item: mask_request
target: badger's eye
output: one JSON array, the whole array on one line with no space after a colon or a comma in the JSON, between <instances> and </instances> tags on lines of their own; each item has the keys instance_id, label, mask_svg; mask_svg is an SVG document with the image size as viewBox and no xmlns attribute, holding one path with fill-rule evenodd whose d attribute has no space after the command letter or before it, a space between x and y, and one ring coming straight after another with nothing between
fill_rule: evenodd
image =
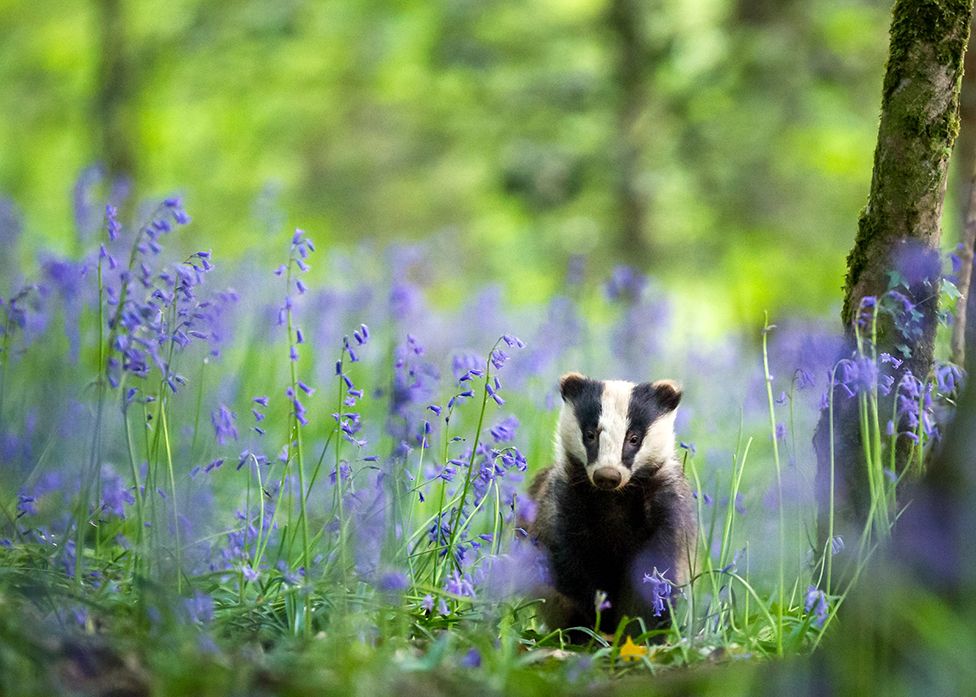
<instances>
[{"instance_id":1,"label":"badger's eye","mask_svg":"<svg viewBox=\"0 0 976 697\"><path fill-rule=\"evenodd\" d=\"M639 445L639 436L635 433L630 433L628 436L628 442L631 446L635 446Z\"/></svg>"},{"instance_id":2,"label":"badger's eye","mask_svg":"<svg viewBox=\"0 0 976 697\"><path fill-rule=\"evenodd\" d=\"M585 439L589 442L595 441L596 437L596 432L593 430L586 430L584 434Z\"/></svg>"}]
</instances>

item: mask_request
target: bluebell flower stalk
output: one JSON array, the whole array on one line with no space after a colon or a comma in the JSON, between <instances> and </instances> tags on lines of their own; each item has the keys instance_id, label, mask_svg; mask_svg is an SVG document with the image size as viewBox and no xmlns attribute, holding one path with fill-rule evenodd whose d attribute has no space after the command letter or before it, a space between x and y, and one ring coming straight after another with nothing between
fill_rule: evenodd
<instances>
[{"instance_id":1,"label":"bluebell flower stalk","mask_svg":"<svg viewBox=\"0 0 976 697\"><path fill-rule=\"evenodd\" d=\"M782 469L780 461L778 439L776 435L776 420L772 384L772 376L769 369L768 346L768 335L776 325L769 325L768 314L764 317L763 340L763 372L769 412L769 420L772 439L773 456L776 473L778 511L779 515L778 528L779 549L778 560L778 592L776 636L777 640L777 655L783 655L783 621L785 609L785 518L783 504Z\"/></svg>"}]
</instances>

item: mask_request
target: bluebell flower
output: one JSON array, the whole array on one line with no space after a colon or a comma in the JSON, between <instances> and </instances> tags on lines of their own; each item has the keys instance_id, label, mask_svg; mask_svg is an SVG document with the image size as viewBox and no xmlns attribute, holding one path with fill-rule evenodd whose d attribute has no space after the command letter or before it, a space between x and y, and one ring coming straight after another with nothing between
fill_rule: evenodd
<instances>
[{"instance_id":1,"label":"bluebell flower","mask_svg":"<svg viewBox=\"0 0 976 697\"><path fill-rule=\"evenodd\" d=\"M213 597L209 594L197 591L190 597L184 599L183 606L190 624L207 624L213 619L214 607Z\"/></svg>"},{"instance_id":2,"label":"bluebell flower","mask_svg":"<svg viewBox=\"0 0 976 697\"><path fill-rule=\"evenodd\" d=\"M225 460L224 458L217 458L212 461L204 467L204 472L209 473L215 470L220 468L223 464Z\"/></svg>"},{"instance_id":3,"label":"bluebell flower","mask_svg":"<svg viewBox=\"0 0 976 697\"><path fill-rule=\"evenodd\" d=\"M622 301L634 303L640 299L643 292L647 285L647 278L632 267L624 265L619 265L614 268L609 279L604 286L605 295L612 301Z\"/></svg>"},{"instance_id":4,"label":"bluebell flower","mask_svg":"<svg viewBox=\"0 0 976 697\"><path fill-rule=\"evenodd\" d=\"M939 393L948 396L955 395L963 379L963 374L959 367L950 363L938 363L935 368L936 383Z\"/></svg>"},{"instance_id":5,"label":"bluebell flower","mask_svg":"<svg viewBox=\"0 0 976 697\"><path fill-rule=\"evenodd\" d=\"M471 352L463 352L461 353L456 353L452 355L452 372L456 380L460 381L466 376L470 376L471 371L480 369L483 364L481 358Z\"/></svg>"},{"instance_id":6,"label":"bluebell flower","mask_svg":"<svg viewBox=\"0 0 976 697\"><path fill-rule=\"evenodd\" d=\"M236 416L225 404L220 404L217 410L211 413L211 422L215 432L215 436L219 445L225 445L229 440L238 440L238 432L236 426Z\"/></svg>"},{"instance_id":7,"label":"bluebell flower","mask_svg":"<svg viewBox=\"0 0 976 697\"><path fill-rule=\"evenodd\" d=\"M643 582L647 587L642 593L650 603L654 616L659 617L667 609L667 605L673 593L673 584L655 567L651 573L644 573Z\"/></svg>"},{"instance_id":8,"label":"bluebell flower","mask_svg":"<svg viewBox=\"0 0 976 697\"><path fill-rule=\"evenodd\" d=\"M401 572L387 572L381 576L377 584L377 588L384 592L399 592L409 588L409 579Z\"/></svg>"},{"instance_id":9,"label":"bluebell flower","mask_svg":"<svg viewBox=\"0 0 976 697\"><path fill-rule=\"evenodd\" d=\"M37 501L37 497L24 493L18 494L16 507L17 517L36 515L38 511L36 505Z\"/></svg>"},{"instance_id":10,"label":"bluebell flower","mask_svg":"<svg viewBox=\"0 0 976 697\"><path fill-rule=\"evenodd\" d=\"M444 589L447 593L458 596L475 598L475 590L470 578L465 574L464 576L455 570L451 576L446 581Z\"/></svg>"},{"instance_id":11,"label":"bluebell flower","mask_svg":"<svg viewBox=\"0 0 976 697\"><path fill-rule=\"evenodd\" d=\"M828 601L826 595L815 586L810 585L807 590L805 597L804 606L805 612L813 615L813 625L817 627L822 627L828 615L829 607Z\"/></svg>"},{"instance_id":12,"label":"bluebell flower","mask_svg":"<svg viewBox=\"0 0 976 697\"><path fill-rule=\"evenodd\" d=\"M123 480L121 476L108 464L102 467L102 499L101 510L112 514L121 519L125 519L125 506L135 504L135 498L131 489Z\"/></svg>"},{"instance_id":13,"label":"bluebell flower","mask_svg":"<svg viewBox=\"0 0 976 697\"><path fill-rule=\"evenodd\" d=\"M485 388L488 395L499 407L505 404L505 400L498 394L497 389L490 383L486 383Z\"/></svg>"},{"instance_id":14,"label":"bluebell flower","mask_svg":"<svg viewBox=\"0 0 976 697\"><path fill-rule=\"evenodd\" d=\"M813 376L809 371L802 368L797 368L794 373L794 380L797 390L802 390L815 386L815 381Z\"/></svg>"},{"instance_id":15,"label":"bluebell flower","mask_svg":"<svg viewBox=\"0 0 976 697\"><path fill-rule=\"evenodd\" d=\"M475 648L471 648L460 661L459 665L463 668L468 668L468 669L480 667L482 660L480 652Z\"/></svg>"},{"instance_id":16,"label":"bluebell flower","mask_svg":"<svg viewBox=\"0 0 976 697\"><path fill-rule=\"evenodd\" d=\"M509 355L504 351L500 349L494 349L491 353L490 360L495 369L501 369L505 363L509 359Z\"/></svg>"}]
</instances>

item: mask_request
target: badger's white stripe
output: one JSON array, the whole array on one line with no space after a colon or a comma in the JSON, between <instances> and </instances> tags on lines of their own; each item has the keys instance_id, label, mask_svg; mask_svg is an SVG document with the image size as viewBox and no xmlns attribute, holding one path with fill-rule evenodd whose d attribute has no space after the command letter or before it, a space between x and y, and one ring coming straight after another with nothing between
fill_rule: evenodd
<instances>
[{"instance_id":1,"label":"badger's white stripe","mask_svg":"<svg viewBox=\"0 0 976 697\"><path fill-rule=\"evenodd\" d=\"M634 384L630 382L611 380L604 383L601 405L602 409L599 424L600 431L598 457L587 469L588 474L601 467L610 467L620 470L625 482L628 476L621 462L622 450L628 427L627 419L630 400Z\"/></svg>"}]
</instances>

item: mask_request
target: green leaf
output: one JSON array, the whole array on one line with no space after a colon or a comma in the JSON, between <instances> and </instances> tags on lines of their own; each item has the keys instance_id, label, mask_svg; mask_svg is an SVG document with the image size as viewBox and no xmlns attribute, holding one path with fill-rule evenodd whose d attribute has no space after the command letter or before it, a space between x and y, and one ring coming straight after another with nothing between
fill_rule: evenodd
<instances>
[{"instance_id":1,"label":"green leaf","mask_svg":"<svg viewBox=\"0 0 976 697\"><path fill-rule=\"evenodd\" d=\"M943 279L942 285L941 287L943 296L944 296L949 300L955 301L962 297L958 287L951 281L947 279Z\"/></svg>"}]
</instances>

